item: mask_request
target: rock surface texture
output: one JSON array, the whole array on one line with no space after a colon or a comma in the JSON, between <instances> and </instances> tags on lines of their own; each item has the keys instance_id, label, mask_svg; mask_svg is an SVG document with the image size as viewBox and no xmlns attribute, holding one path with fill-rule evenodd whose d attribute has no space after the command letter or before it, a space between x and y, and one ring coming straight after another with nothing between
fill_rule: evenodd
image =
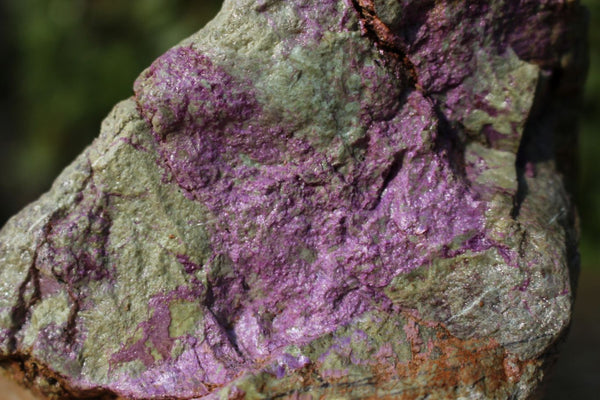
<instances>
[{"instance_id":1,"label":"rock surface texture","mask_svg":"<svg viewBox=\"0 0 600 400\"><path fill-rule=\"evenodd\" d=\"M156 60L135 82L133 97L118 104L104 122L97 140L58 178L50 191L9 221L0 233L0 357L3 367L46 399L155 399L446 399L523 399L535 397L570 320L577 258L574 210L565 189L576 136L576 111L585 69L585 15L577 1L565 0L310 0L229 0L209 25Z\"/></svg>"}]
</instances>

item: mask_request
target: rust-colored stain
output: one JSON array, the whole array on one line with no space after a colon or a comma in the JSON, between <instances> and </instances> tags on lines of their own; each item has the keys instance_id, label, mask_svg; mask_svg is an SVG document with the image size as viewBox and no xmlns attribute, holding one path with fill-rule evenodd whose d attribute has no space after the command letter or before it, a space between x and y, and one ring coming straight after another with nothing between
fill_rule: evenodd
<instances>
[{"instance_id":1,"label":"rust-colored stain","mask_svg":"<svg viewBox=\"0 0 600 400\"><path fill-rule=\"evenodd\" d=\"M453 336L439 325L435 333L436 339L429 341L423 351L417 353L413 352L413 358L405 365L398 365L397 370L398 376L415 379L426 377L428 388L454 388L462 386L483 386L484 392L493 393L506 383L507 377L503 365L503 361L505 357L505 352L495 340L485 339L472 339L462 340ZM421 393L415 393L415 398L421 395ZM413 349L417 349L419 345L413 345Z\"/></svg>"},{"instance_id":2,"label":"rust-colored stain","mask_svg":"<svg viewBox=\"0 0 600 400\"><path fill-rule=\"evenodd\" d=\"M412 357L408 362L400 363L394 367L375 365L372 370L377 386L384 386L392 380L403 381L404 388L401 392L390 395L370 396L366 399L397 399L410 400L437 393L443 398L443 392L450 396L463 388L477 388L479 392L492 395L504 392L510 393L514 384L521 379L523 368L532 361L521 361L515 356L510 354L496 340L484 338L461 339L452 335L442 324L420 321L414 315L406 314L409 326L418 331L425 326L429 329L433 326L434 336L425 343L421 335L407 335L412 352Z\"/></svg>"},{"instance_id":3,"label":"rust-colored stain","mask_svg":"<svg viewBox=\"0 0 600 400\"><path fill-rule=\"evenodd\" d=\"M403 76L418 90L422 90L418 77L416 69L412 62L406 54L406 45L403 40L388 27L380 18L377 14L374 0L352 0L353 6L357 12L361 27L361 33L365 36L369 37L375 44L387 57L390 67L396 70L397 77Z\"/></svg>"},{"instance_id":4,"label":"rust-colored stain","mask_svg":"<svg viewBox=\"0 0 600 400\"><path fill-rule=\"evenodd\" d=\"M72 387L64 377L41 364L34 361L27 355L17 355L10 358L0 360L0 365L12 379L12 380L25 387L30 389L36 398L51 400L73 400L77 399L104 400L126 400L113 393L102 390L87 390L83 391Z\"/></svg>"},{"instance_id":5,"label":"rust-colored stain","mask_svg":"<svg viewBox=\"0 0 600 400\"><path fill-rule=\"evenodd\" d=\"M404 313L406 319L405 332L412 354L409 360L387 364L374 361L370 368L371 376L365 376L356 381L349 377L333 378L324 378L320 375L318 365L313 364L296 372L296 377L276 389L283 390L274 396L272 387L264 393L272 399L311 400L336 398L353 399L414 400L426 398L454 398L476 391L490 398L508 398L521 378L526 365L536 361L521 361L493 339L461 339L454 336L440 323L420 320L412 313Z\"/></svg>"}]
</instances>

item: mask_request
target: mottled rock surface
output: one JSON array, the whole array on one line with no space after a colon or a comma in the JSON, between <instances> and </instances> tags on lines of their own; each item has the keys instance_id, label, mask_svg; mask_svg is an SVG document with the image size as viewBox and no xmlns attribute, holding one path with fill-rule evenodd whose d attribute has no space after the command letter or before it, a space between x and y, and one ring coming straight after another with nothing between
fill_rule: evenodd
<instances>
[{"instance_id":1,"label":"mottled rock surface","mask_svg":"<svg viewBox=\"0 0 600 400\"><path fill-rule=\"evenodd\" d=\"M97 140L58 178L50 191L9 221L0 233L0 354L3 367L47 398L206 399L233 398L426 398L523 399L535 396L570 321L577 258L574 210L566 191L576 136L576 113L585 67L584 14L576 0L497 0L486 2L459 0L229 0L210 25L157 59L135 82L133 97L118 104L104 122Z\"/></svg>"}]
</instances>

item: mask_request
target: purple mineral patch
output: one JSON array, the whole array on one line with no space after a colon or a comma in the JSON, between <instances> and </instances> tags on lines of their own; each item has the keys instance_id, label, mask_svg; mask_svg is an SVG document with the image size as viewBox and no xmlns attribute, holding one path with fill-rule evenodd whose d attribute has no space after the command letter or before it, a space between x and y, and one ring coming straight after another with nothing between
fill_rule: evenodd
<instances>
[{"instance_id":1,"label":"purple mineral patch","mask_svg":"<svg viewBox=\"0 0 600 400\"><path fill-rule=\"evenodd\" d=\"M232 262L233 277L209 283L212 295L210 306L218 320L231 330L243 357L258 359L275 353L288 344L305 344L370 309L384 307L389 303L382 291L396 275L412 271L452 247L476 250L472 239L481 233L484 209L464 179L453 171L450 153L438 144L438 126L433 104L418 92L410 92L396 110L374 111L373 104L364 104L363 118L368 125L366 151L360 159L353 159L345 173L341 171L306 139L297 139L284 126L264 125L259 104L250 85L236 80L191 48L175 48L156 61L136 84L136 95L140 109L153 130L163 163L188 196L203 203L214 214L215 224L212 228L212 250ZM376 87L382 103L392 103L385 94L395 95L396 89L384 90L389 81L365 68L359 68L365 88ZM274 152L284 138L289 138L289 146ZM254 160L253 166L243 162L242 153ZM182 259L186 270L196 270L195 266ZM289 152L299 151L297 158Z\"/></svg>"}]
</instances>

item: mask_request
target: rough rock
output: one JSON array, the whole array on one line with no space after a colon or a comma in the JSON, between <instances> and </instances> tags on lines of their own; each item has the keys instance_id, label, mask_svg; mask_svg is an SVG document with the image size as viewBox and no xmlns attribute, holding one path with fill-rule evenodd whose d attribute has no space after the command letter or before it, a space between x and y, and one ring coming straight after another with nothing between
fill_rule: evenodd
<instances>
[{"instance_id":1,"label":"rough rock","mask_svg":"<svg viewBox=\"0 0 600 400\"><path fill-rule=\"evenodd\" d=\"M10 220L0 233L0 357L3 367L45 398L206 399L241 398L525 399L536 396L570 320L577 263L575 213L564 183L571 177L578 101L585 72L585 14L576 0L497 0L486 2L459 0L227 0L216 20L157 59L135 82L133 97L118 104L103 123L98 139L59 176L50 191Z\"/></svg>"}]
</instances>

